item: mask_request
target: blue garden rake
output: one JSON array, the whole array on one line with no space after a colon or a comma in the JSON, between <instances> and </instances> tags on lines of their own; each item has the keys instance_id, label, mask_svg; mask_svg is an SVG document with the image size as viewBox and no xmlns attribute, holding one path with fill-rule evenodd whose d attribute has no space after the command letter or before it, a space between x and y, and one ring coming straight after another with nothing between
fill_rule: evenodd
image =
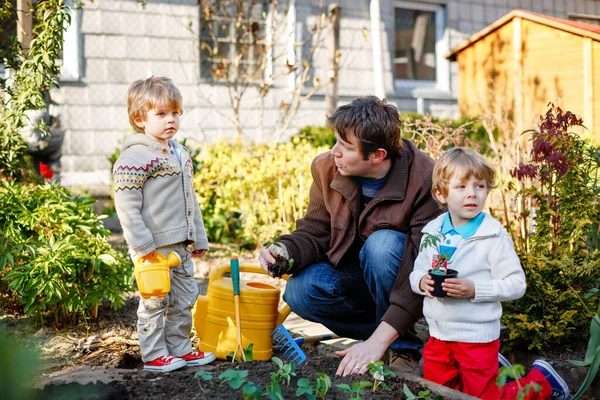
<instances>
[{"instance_id":1,"label":"blue garden rake","mask_svg":"<svg viewBox=\"0 0 600 400\"><path fill-rule=\"evenodd\" d=\"M273 338L273 345L279 347L279 349L285 359L298 365L302 364L307 358L299 345L306 343L310 343L339 338L339 336L332 334L317 335L305 337L293 338L287 329L283 324L281 324L274 329L270 336Z\"/></svg>"}]
</instances>

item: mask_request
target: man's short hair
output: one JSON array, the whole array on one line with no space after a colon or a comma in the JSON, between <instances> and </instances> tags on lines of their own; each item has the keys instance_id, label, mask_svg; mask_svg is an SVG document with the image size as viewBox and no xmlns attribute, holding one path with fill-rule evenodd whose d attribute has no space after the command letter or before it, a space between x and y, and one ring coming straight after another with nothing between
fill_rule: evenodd
<instances>
[{"instance_id":1,"label":"man's short hair","mask_svg":"<svg viewBox=\"0 0 600 400\"><path fill-rule=\"evenodd\" d=\"M381 147L387 151L386 159L396 156L402 147L402 141L400 135L401 122L398 110L394 105L388 104L385 99L381 100L375 96L368 96L355 99L351 103L338 107L334 113L327 118L327 125L346 142L348 132L352 132L360 142L361 150L365 160L369 155Z\"/></svg>"},{"instance_id":2,"label":"man's short hair","mask_svg":"<svg viewBox=\"0 0 600 400\"><path fill-rule=\"evenodd\" d=\"M479 180L484 180L489 190L497 186L495 182L496 171L481 154L471 149L460 147L456 147L447 151L436 161L432 175L432 192L437 201L435 194L439 192L444 196L448 196L448 182L457 174L459 180L465 180L474 177Z\"/></svg>"},{"instance_id":3,"label":"man's short hair","mask_svg":"<svg viewBox=\"0 0 600 400\"><path fill-rule=\"evenodd\" d=\"M170 78L153 76L143 80L137 80L131 84L128 90L128 112L130 124L137 133L144 133L143 129L137 126L135 122L136 119L146 120L148 110L163 107L167 107L170 109L177 110L182 114L182 97L179 90Z\"/></svg>"}]
</instances>

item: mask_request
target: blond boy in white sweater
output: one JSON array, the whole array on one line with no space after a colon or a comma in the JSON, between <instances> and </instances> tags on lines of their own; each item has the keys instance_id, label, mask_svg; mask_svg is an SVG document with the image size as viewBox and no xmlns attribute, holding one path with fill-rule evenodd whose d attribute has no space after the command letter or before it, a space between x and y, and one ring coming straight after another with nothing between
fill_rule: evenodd
<instances>
[{"instance_id":1,"label":"blond boy in white sweater","mask_svg":"<svg viewBox=\"0 0 600 400\"><path fill-rule=\"evenodd\" d=\"M530 391L526 398L535 399L555 398L567 399L569 391L567 385L551 366L543 360L537 360L528 375L501 388L497 386L500 321L502 314L501 302L517 299L524 295L526 288L525 275L509 235L499 222L483 211L489 190L495 187L495 171L479 153L469 149L457 147L445 152L434 165L432 192L435 199L448 210L423 228L424 240L431 234L442 238L441 244L421 249L409 279L414 292L425 296L423 311L429 326L430 338L423 350L424 378L482 399L512 399L517 397L519 389L529 383L537 383L542 388L538 392ZM449 258L448 267L458 271L458 277L446 279L441 286L447 297L433 297L434 282L428 271L437 264L440 251Z\"/></svg>"}]
</instances>

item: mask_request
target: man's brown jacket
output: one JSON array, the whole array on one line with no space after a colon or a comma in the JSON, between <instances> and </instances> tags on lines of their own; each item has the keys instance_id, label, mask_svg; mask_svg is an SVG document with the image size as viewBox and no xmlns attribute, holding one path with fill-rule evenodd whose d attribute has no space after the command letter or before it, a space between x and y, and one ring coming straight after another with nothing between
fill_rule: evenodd
<instances>
[{"instance_id":1,"label":"man's brown jacket","mask_svg":"<svg viewBox=\"0 0 600 400\"><path fill-rule=\"evenodd\" d=\"M409 279L419 248L422 227L442 212L431 195L433 160L409 141L403 139L403 148L398 156L393 159L390 175L385 185L361 212L361 188L354 180L337 173L334 158L329 152L317 156L311 166L313 181L310 191L309 205L305 216L297 221L297 229L289 235L283 235L279 239L294 260L292 273L319 262L326 261L337 267L343 256L350 250L359 234L363 242L376 230L385 229L395 230L406 234L405 248L396 279L390 297L390 306L382 319L402 334L422 316L423 296L417 295L411 290Z\"/></svg>"}]
</instances>

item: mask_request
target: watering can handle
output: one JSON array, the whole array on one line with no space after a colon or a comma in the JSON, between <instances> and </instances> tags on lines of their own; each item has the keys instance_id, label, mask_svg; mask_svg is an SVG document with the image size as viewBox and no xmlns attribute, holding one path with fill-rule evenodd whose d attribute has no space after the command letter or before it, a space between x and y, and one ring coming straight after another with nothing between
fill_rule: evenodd
<instances>
[{"instance_id":1,"label":"watering can handle","mask_svg":"<svg viewBox=\"0 0 600 400\"><path fill-rule=\"evenodd\" d=\"M239 296L240 294L240 270L239 261L237 257L238 256L233 256L230 261L231 273L231 277L232 279L234 296Z\"/></svg>"},{"instance_id":2,"label":"watering can handle","mask_svg":"<svg viewBox=\"0 0 600 400\"><path fill-rule=\"evenodd\" d=\"M211 271L209 279L209 284L218 280L222 278L224 274L228 272L232 272L232 281L234 275L230 265L225 265L214 269ZM239 272L241 272L262 274L266 275L267 273L258 265L239 265L239 260L238 262ZM291 311L290 307L286 303L279 311L276 323L276 326L280 325L287 317ZM289 275L283 275L282 278L288 281ZM238 281L238 294L239 292L239 280ZM234 288L235 292L235 282L233 282ZM239 279L239 274L237 274L238 278Z\"/></svg>"}]
</instances>

